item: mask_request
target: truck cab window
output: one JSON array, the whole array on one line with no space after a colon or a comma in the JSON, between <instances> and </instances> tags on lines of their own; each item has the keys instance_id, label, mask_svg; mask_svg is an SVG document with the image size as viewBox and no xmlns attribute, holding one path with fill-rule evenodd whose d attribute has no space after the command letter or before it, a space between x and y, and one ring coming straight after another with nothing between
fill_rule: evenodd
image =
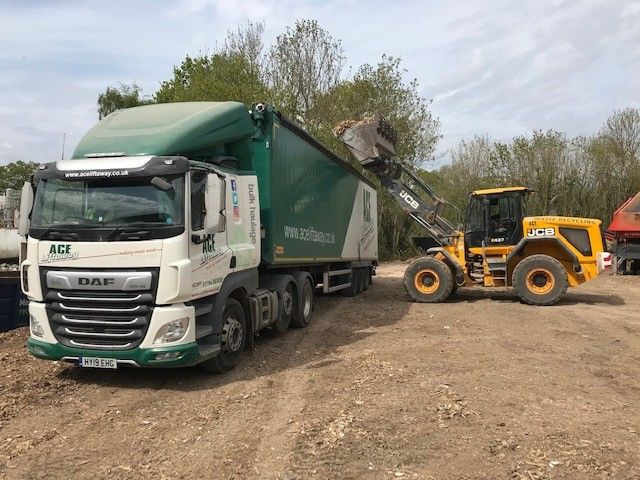
<instances>
[{"instance_id":1,"label":"truck cab window","mask_svg":"<svg viewBox=\"0 0 640 480\"><path fill-rule=\"evenodd\" d=\"M205 201L206 181L207 177L204 172L193 171L191 177L191 217L192 231L198 231L204 229L205 205Z\"/></svg>"}]
</instances>

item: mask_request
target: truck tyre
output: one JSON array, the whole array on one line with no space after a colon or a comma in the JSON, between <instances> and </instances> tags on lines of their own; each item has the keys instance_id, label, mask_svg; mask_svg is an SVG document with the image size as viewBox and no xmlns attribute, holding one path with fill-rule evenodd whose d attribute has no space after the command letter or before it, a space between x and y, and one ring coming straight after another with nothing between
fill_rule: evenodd
<instances>
[{"instance_id":1,"label":"truck tyre","mask_svg":"<svg viewBox=\"0 0 640 480\"><path fill-rule=\"evenodd\" d=\"M360 268L360 291L363 292L367 290L368 288L368 283L367 276L368 278L367 271L368 269L364 268Z\"/></svg>"},{"instance_id":2,"label":"truck tyre","mask_svg":"<svg viewBox=\"0 0 640 480\"><path fill-rule=\"evenodd\" d=\"M295 285L293 282L289 282L286 287L285 291L280 295L281 309L280 316L273 325L274 330L279 333L283 333L288 330L292 320L298 309L298 299Z\"/></svg>"},{"instance_id":3,"label":"truck tyre","mask_svg":"<svg viewBox=\"0 0 640 480\"><path fill-rule=\"evenodd\" d=\"M356 290L356 295L362 293L362 273L363 273L361 268L356 268L355 271L355 276L353 280L351 280L355 282Z\"/></svg>"},{"instance_id":4,"label":"truck tyre","mask_svg":"<svg viewBox=\"0 0 640 480\"><path fill-rule=\"evenodd\" d=\"M342 296L347 297L352 297L356 296L359 292L358 291L358 269L351 269L351 285L341 290Z\"/></svg>"},{"instance_id":5,"label":"truck tyre","mask_svg":"<svg viewBox=\"0 0 640 480\"><path fill-rule=\"evenodd\" d=\"M312 316L314 296L314 290L309 278L306 278L303 283L301 293L301 301L300 301L295 315L292 320L292 326L298 328L304 328L309 325Z\"/></svg>"},{"instance_id":6,"label":"truck tyre","mask_svg":"<svg viewBox=\"0 0 640 480\"><path fill-rule=\"evenodd\" d=\"M226 302L223 314L223 325L220 333L221 341L221 349L217 356L212 359L203 362L199 365L202 370L209 373L224 373L230 371L239 363L246 340L246 322L245 313L240 302L230 297Z\"/></svg>"},{"instance_id":7,"label":"truck tyre","mask_svg":"<svg viewBox=\"0 0 640 480\"><path fill-rule=\"evenodd\" d=\"M568 286L568 280L566 271L563 265L555 258L545 255L538 254L528 257L521 261L515 268L513 272L512 282L516 293L523 302L532 305L542 306L556 304L566 291Z\"/></svg>"},{"instance_id":8,"label":"truck tyre","mask_svg":"<svg viewBox=\"0 0 640 480\"><path fill-rule=\"evenodd\" d=\"M448 298L451 293L453 288L454 280L451 270L446 263L433 257L423 257L412 262L404 273L404 284L407 291L411 298L416 302L429 303L433 303L442 302Z\"/></svg>"}]
</instances>

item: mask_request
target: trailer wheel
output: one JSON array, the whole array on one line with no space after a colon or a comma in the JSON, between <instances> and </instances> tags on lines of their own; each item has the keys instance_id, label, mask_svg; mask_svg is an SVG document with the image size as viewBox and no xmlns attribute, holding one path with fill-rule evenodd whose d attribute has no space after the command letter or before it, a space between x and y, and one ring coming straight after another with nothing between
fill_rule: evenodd
<instances>
[{"instance_id":1,"label":"trailer wheel","mask_svg":"<svg viewBox=\"0 0 640 480\"><path fill-rule=\"evenodd\" d=\"M360 291L363 292L367 290L368 288L368 284L367 277L368 277L366 268L360 268Z\"/></svg>"},{"instance_id":2,"label":"trailer wheel","mask_svg":"<svg viewBox=\"0 0 640 480\"><path fill-rule=\"evenodd\" d=\"M341 290L342 296L347 297L352 297L356 296L359 292L358 291L358 269L351 269L351 285Z\"/></svg>"},{"instance_id":3,"label":"trailer wheel","mask_svg":"<svg viewBox=\"0 0 640 480\"><path fill-rule=\"evenodd\" d=\"M274 324L273 327L278 333L284 333L288 330L292 320L294 317L298 309L298 300L295 283L289 282L286 287L285 291L281 295L280 300L282 303L282 311L280 316Z\"/></svg>"},{"instance_id":4,"label":"trailer wheel","mask_svg":"<svg viewBox=\"0 0 640 480\"><path fill-rule=\"evenodd\" d=\"M424 257L414 261L406 270L404 276L404 284L407 291L411 298L416 302L431 303L441 302L447 299L453 290L454 279L450 268L446 263L433 257Z\"/></svg>"},{"instance_id":5,"label":"trailer wheel","mask_svg":"<svg viewBox=\"0 0 640 480\"><path fill-rule=\"evenodd\" d=\"M515 268L513 272L512 282L516 293L523 302L532 305L542 306L556 304L566 291L568 286L568 280L566 271L562 264L555 258L545 255L533 255L521 261Z\"/></svg>"},{"instance_id":6,"label":"trailer wheel","mask_svg":"<svg viewBox=\"0 0 640 480\"><path fill-rule=\"evenodd\" d=\"M230 371L239 363L246 340L246 320L243 308L239 301L230 297L226 302L223 314L223 320L224 320L220 334L221 340L221 349L217 356L198 365L202 370L208 373L224 373Z\"/></svg>"},{"instance_id":7,"label":"trailer wheel","mask_svg":"<svg viewBox=\"0 0 640 480\"><path fill-rule=\"evenodd\" d=\"M310 323L313 310L314 290L309 278L306 278L302 286L301 297L301 301L298 306L296 313L292 320L292 326L299 328L304 328Z\"/></svg>"}]
</instances>

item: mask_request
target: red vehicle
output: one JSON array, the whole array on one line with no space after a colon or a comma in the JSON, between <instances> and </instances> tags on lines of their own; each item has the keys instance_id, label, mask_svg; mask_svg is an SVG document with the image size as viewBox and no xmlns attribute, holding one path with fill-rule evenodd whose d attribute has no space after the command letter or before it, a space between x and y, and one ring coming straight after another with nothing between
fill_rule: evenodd
<instances>
[{"instance_id":1,"label":"red vehicle","mask_svg":"<svg viewBox=\"0 0 640 480\"><path fill-rule=\"evenodd\" d=\"M612 221L606 233L606 238L609 250L615 257L617 265L616 272L623 273L640 274L640 192L634 196L630 198L620 207L616 211L613 216Z\"/></svg>"}]
</instances>

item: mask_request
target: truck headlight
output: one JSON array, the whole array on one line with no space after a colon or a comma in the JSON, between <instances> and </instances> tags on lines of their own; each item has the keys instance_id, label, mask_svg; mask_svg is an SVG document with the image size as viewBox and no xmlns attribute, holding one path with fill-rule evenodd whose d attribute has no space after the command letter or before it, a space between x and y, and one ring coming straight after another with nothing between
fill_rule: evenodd
<instances>
[{"instance_id":1,"label":"truck headlight","mask_svg":"<svg viewBox=\"0 0 640 480\"><path fill-rule=\"evenodd\" d=\"M187 332L189 324L189 318L182 318L180 319L174 320L167 323L160 328L155 336L154 343L158 344L174 342L183 338Z\"/></svg>"},{"instance_id":2,"label":"truck headlight","mask_svg":"<svg viewBox=\"0 0 640 480\"><path fill-rule=\"evenodd\" d=\"M31 333L33 336L42 337L44 336L44 330L41 324L34 316L30 314L29 316L30 328Z\"/></svg>"}]
</instances>

